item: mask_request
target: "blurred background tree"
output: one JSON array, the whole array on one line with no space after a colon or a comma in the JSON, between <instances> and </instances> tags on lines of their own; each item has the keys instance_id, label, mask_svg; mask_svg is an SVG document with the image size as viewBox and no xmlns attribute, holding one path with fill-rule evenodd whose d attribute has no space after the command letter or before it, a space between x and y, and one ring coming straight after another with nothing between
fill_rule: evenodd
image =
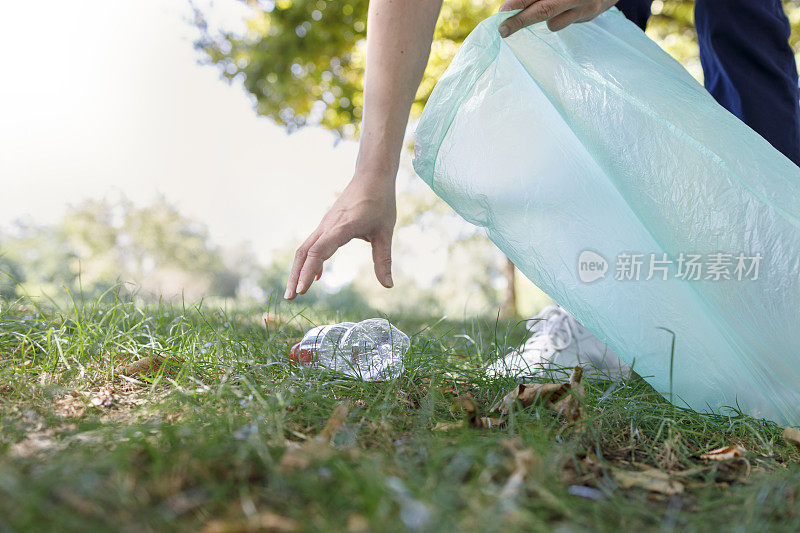
<instances>
[{"instance_id":1,"label":"blurred background tree","mask_svg":"<svg viewBox=\"0 0 800 533\"><path fill-rule=\"evenodd\" d=\"M234 299L272 306L282 299L286 274L293 254L291 250L276 251L266 266L258 259L248 244L225 248L213 244L204 225L183 215L162 197L149 205L137 206L127 200L109 201L88 201L70 208L57 223L50 225L18 223L12 230L0 236L0 298L8 300L24 295L62 300L68 293L75 297L96 298L104 293L128 295L147 300L184 300L192 305L202 299ZM376 313L355 284L351 283L331 290L317 290L305 297L302 303L325 309Z\"/></svg>"},{"instance_id":2,"label":"blurred background tree","mask_svg":"<svg viewBox=\"0 0 800 533\"><path fill-rule=\"evenodd\" d=\"M0 271L10 273L20 284L11 283L8 275L0 288L6 298L26 294L58 294L64 287L74 294L95 296L120 284L127 284L129 290L153 297L185 297L192 300L207 296L234 297L245 274L236 268L243 263L241 257L227 253L210 243L206 230L202 225L183 216L162 198L149 206L137 207L126 200L115 204L103 201L89 201L68 210L60 222L53 225L18 224L14 231L4 236L0 250Z\"/></svg>"},{"instance_id":3,"label":"blurred background tree","mask_svg":"<svg viewBox=\"0 0 800 533\"><path fill-rule=\"evenodd\" d=\"M17 284L24 280L20 265L13 261L5 255L0 254L0 298L11 299L15 297Z\"/></svg>"}]
</instances>

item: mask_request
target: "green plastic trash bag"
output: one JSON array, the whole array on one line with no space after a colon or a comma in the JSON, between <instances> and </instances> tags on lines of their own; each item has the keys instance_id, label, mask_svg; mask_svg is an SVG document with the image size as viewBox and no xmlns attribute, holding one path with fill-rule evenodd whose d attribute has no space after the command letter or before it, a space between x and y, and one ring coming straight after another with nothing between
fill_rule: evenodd
<instances>
[{"instance_id":1,"label":"green plastic trash bag","mask_svg":"<svg viewBox=\"0 0 800 533\"><path fill-rule=\"evenodd\" d=\"M720 105L682 67L614 8L590 23L574 24L554 34L540 23L501 40L497 26L512 13L502 13L484 20L467 38L430 97L417 129L415 169L434 191L468 221L486 228L487 234L530 280L546 292L676 405L725 414L740 412L786 424L800 423L800 169Z\"/></svg>"}]
</instances>

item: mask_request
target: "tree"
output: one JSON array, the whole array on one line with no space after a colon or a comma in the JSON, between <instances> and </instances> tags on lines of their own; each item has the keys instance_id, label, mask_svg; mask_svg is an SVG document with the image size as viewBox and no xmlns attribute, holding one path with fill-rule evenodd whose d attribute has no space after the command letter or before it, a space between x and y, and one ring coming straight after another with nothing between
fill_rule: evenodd
<instances>
[{"instance_id":1,"label":"tree","mask_svg":"<svg viewBox=\"0 0 800 533\"><path fill-rule=\"evenodd\" d=\"M197 11L197 25L202 33L195 46L204 52L209 61L218 65L227 80L240 79L245 89L255 97L257 112L292 130L308 125L319 125L334 130L347 137L355 137L362 112L366 25L368 0L262 0L246 2L252 7L245 36L222 29L213 35L201 11ZM438 79L460 44L477 22L495 11L501 1L446 0L436 33L430 61L416 98L413 113L418 115Z\"/></svg>"},{"instance_id":2,"label":"tree","mask_svg":"<svg viewBox=\"0 0 800 533\"><path fill-rule=\"evenodd\" d=\"M114 207L104 201L89 200L67 211L58 227L52 229L53 233L59 236L70 251L72 258L68 267L71 272L80 277L80 288L91 294L103 292L117 283L124 274L122 257L117 243L120 239L120 229L115 223Z\"/></svg>"},{"instance_id":3,"label":"tree","mask_svg":"<svg viewBox=\"0 0 800 533\"><path fill-rule=\"evenodd\" d=\"M140 209L127 208L122 216L121 235L123 239L119 244L124 247L127 260L126 270L132 279L140 283L143 290L153 294L162 294L177 287L182 287L187 297L191 299L210 294L226 297L235 297L239 277L226 266L222 251L210 243L207 230L203 224L182 215L162 197L161 198L151 205Z\"/></svg>"},{"instance_id":4,"label":"tree","mask_svg":"<svg viewBox=\"0 0 800 533\"><path fill-rule=\"evenodd\" d=\"M18 293L55 295L65 288L75 295L95 296L120 283L128 283L148 296L184 296L190 300L210 295L225 297L235 297L241 280L246 275L242 266L254 264L240 251L230 255L211 243L204 226L182 215L161 197L151 205L139 208L126 201L114 205L104 201L88 201L67 211L60 222L52 226L18 225L14 234L5 238L0 253L0 271L6 271L19 281L24 281L19 289L2 281L0 288L6 298Z\"/></svg>"},{"instance_id":5,"label":"tree","mask_svg":"<svg viewBox=\"0 0 800 533\"><path fill-rule=\"evenodd\" d=\"M16 297L16 290L17 284L24 281L23 273L21 266L0 251L0 298L5 299L12 299Z\"/></svg>"},{"instance_id":6,"label":"tree","mask_svg":"<svg viewBox=\"0 0 800 533\"><path fill-rule=\"evenodd\" d=\"M29 293L39 293L53 294L63 286L73 293L78 288L77 273L74 268L76 256L72 250L58 227L39 226L27 223L19 223L11 234L5 237L1 253L8 264L15 265L16 273L15 279L20 282L20 286L6 288L14 296Z\"/></svg>"}]
</instances>

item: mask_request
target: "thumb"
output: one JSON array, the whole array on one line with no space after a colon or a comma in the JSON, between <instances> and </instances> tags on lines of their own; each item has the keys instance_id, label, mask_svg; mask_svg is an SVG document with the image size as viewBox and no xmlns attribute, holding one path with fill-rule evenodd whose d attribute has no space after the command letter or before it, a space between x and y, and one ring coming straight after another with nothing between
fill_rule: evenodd
<instances>
[{"instance_id":1,"label":"thumb","mask_svg":"<svg viewBox=\"0 0 800 533\"><path fill-rule=\"evenodd\" d=\"M391 272L391 237L379 237L371 241L372 249L372 253L375 273L378 280L384 287L391 288L393 284Z\"/></svg>"}]
</instances>

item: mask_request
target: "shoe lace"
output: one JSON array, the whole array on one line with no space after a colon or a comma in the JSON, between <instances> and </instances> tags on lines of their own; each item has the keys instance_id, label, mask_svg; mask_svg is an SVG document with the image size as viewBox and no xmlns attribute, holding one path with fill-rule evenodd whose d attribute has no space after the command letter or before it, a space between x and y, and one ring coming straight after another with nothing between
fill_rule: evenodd
<instances>
[{"instance_id":1,"label":"shoe lace","mask_svg":"<svg viewBox=\"0 0 800 533\"><path fill-rule=\"evenodd\" d=\"M574 336L572 325L573 318L561 308L557 306L549 306L540 313L532 320L533 324L530 327L532 334L528 342L532 342L535 338L538 342L544 342L554 350L559 351L566 349L572 343Z\"/></svg>"}]
</instances>

